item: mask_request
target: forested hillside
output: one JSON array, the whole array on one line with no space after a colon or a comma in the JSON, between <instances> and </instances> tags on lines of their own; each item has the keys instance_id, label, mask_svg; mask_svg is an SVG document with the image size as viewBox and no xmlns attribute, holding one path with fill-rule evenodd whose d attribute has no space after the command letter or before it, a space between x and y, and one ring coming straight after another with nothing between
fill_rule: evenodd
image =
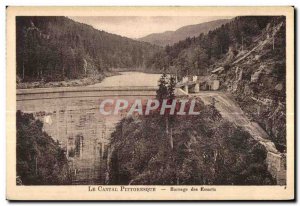
<instances>
[{"instance_id":1,"label":"forested hillside","mask_svg":"<svg viewBox=\"0 0 300 206\"><path fill-rule=\"evenodd\" d=\"M161 46L172 45L178 42L178 41L186 39L188 37L193 37L198 36L202 33L205 34L209 32L211 30L213 30L230 21L230 19L221 19L213 21L198 24L185 26L180 28L175 31L167 31L162 33L158 33L150 34L144 37L137 39L141 41L147 42Z\"/></svg>"},{"instance_id":2,"label":"forested hillside","mask_svg":"<svg viewBox=\"0 0 300 206\"><path fill-rule=\"evenodd\" d=\"M236 98L242 109L248 114L250 118L257 122L264 128L274 141L281 151L283 150L286 140L285 109L286 55L285 17L277 16L254 16L248 17L237 17L230 22L210 32L206 35L201 34L200 36L181 41L172 46L168 46L162 51L158 52L153 58L148 60L148 67L160 68L162 70L168 70L175 73L176 71L181 76L192 74L197 75L209 75L220 80L222 89L231 92ZM219 71L212 74L212 71L219 68Z\"/></svg>"},{"instance_id":3,"label":"forested hillside","mask_svg":"<svg viewBox=\"0 0 300 206\"><path fill-rule=\"evenodd\" d=\"M48 134L43 131L43 124L40 120L35 120L32 114L28 114L18 111L16 115L17 125L17 145L16 149L17 161L16 170L18 178L18 184L27 185L52 185L71 184L71 176L69 170L68 161L64 152L60 147L60 145L51 138Z\"/></svg>"},{"instance_id":4,"label":"forested hillside","mask_svg":"<svg viewBox=\"0 0 300 206\"><path fill-rule=\"evenodd\" d=\"M30 81L58 81L68 79L76 79L88 76L92 76L105 73L110 68L114 68L125 67L129 68L144 67L145 59L158 49L158 47L145 43L94 29L93 27L77 22L65 17L27 17L16 17L17 49L17 70L18 80L25 82Z\"/></svg>"},{"instance_id":5,"label":"forested hillside","mask_svg":"<svg viewBox=\"0 0 300 206\"><path fill-rule=\"evenodd\" d=\"M135 118L129 117L122 120L117 126L115 131L112 135L111 145L112 151L110 163L110 172L109 184L116 185L116 184L147 185L266 185L275 184L274 180L269 173L265 162L266 154L265 148L259 144L252 138L250 134L223 119L218 111L211 105L205 106L201 100L197 100L196 107L196 111L200 111L200 115L191 115L183 116L177 115L169 119L169 124L166 124L166 117L154 112L150 115Z\"/></svg>"},{"instance_id":6,"label":"forested hillside","mask_svg":"<svg viewBox=\"0 0 300 206\"><path fill-rule=\"evenodd\" d=\"M284 17L269 17L237 17L230 22L206 34L201 34L197 37L189 38L178 42L172 46L166 46L166 48L155 56L152 60L148 62L148 66L152 66L160 68L167 68L171 66L174 66L184 74L182 75L191 74L201 74L207 72L207 68L214 64L223 57L225 57L230 47L236 56L238 52L247 50L255 46L260 35L262 35L264 30L269 23L273 22L273 24L284 20Z\"/></svg>"}]
</instances>

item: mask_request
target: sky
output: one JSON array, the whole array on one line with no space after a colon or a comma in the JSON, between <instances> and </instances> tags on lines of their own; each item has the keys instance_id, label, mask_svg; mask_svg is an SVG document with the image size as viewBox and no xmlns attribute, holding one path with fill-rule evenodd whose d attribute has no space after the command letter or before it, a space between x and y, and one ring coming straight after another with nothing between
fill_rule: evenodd
<instances>
[{"instance_id":1,"label":"sky","mask_svg":"<svg viewBox=\"0 0 300 206\"><path fill-rule=\"evenodd\" d=\"M131 38L138 38L143 37L149 34L155 33L159 33L167 31L173 31L183 26L197 24L211 21L219 19L229 19L234 17L214 16L207 17L199 16L69 16L72 20L90 25L99 30L103 30L107 32Z\"/></svg>"}]
</instances>

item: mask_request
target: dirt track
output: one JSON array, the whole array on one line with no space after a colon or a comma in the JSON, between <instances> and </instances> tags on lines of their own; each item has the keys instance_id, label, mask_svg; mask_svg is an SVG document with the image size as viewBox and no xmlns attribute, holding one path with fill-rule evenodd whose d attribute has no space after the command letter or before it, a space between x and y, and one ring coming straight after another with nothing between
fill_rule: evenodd
<instances>
[{"instance_id":1,"label":"dirt track","mask_svg":"<svg viewBox=\"0 0 300 206\"><path fill-rule=\"evenodd\" d=\"M238 126L243 128L250 133L253 138L258 141L265 146L268 151L276 154L280 154L271 140L267 133L256 123L249 120L241 108L237 104L230 95L225 93L219 92L201 92L198 94L191 94L188 96L199 96L203 100L205 104L210 104L214 101L215 106L217 110L221 113L222 117L233 123Z\"/></svg>"}]
</instances>

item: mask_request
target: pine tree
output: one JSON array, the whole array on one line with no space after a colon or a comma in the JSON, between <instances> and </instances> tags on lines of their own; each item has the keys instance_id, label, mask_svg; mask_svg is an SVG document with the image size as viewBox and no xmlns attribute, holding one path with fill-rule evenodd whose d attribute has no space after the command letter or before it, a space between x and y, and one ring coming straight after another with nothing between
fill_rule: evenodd
<instances>
[{"instance_id":1,"label":"pine tree","mask_svg":"<svg viewBox=\"0 0 300 206\"><path fill-rule=\"evenodd\" d=\"M171 101L173 101L174 98L175 100L175 92L176 80L175 76L172 75L170 78L168 86L168 96ZM175 120L173 115L168 115L167 119L166 121L170 130L169 138L170 144L171 149L173 149L173 125Z\"/></svg>"},{"instance_id":2,"label":"pine tree","mask_svg":"<svg viewBox=\"0 0 300 206\"><path fill-rule=\"evenodd\" d=\"M175 97L175 92L176 80L174 76L171 76L169 81L168 88L168 99L169 99L173 100Z\"/></svg>"},{"instance_id":3,"label":"pine tree","mask_svg":"<svg viewBox=\"0 0 300 206\"><path fill-rule=\"evenodd\" d=\"M163 73L160 78L159 81L159 87L157 91L156 92L156 98L161 102L163 101L161 100L168 98L169 94L168 93L168 81L166 73Z\"/></svg>"}]
</instances>

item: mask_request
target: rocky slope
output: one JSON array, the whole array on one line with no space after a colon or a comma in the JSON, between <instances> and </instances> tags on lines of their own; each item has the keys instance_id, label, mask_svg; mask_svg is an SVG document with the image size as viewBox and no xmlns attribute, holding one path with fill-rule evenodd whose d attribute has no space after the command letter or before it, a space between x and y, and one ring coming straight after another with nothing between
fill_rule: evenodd
<instances>
[{"instance_id":1,"label":"rocky slope","mask_svg":"<svg viewBox=\"0 0 300 206\"><path fill-rule=\"evenodd\" d=\"M218 74L218 78L222 81L223 89L232 93L241 107L248 115L251 119L260 124L271 137L280 151L284 151L286 142L286 106L285 95L286 75L285 46L285 22L284 18L276 18L269 23L260 35L252 37L252 44L242 50L237 50L231 47L223 59L214 65L211 69L224 65L225 71ZM236 54L234 54L234 49Z\"/></svg>"}]
</instances>

